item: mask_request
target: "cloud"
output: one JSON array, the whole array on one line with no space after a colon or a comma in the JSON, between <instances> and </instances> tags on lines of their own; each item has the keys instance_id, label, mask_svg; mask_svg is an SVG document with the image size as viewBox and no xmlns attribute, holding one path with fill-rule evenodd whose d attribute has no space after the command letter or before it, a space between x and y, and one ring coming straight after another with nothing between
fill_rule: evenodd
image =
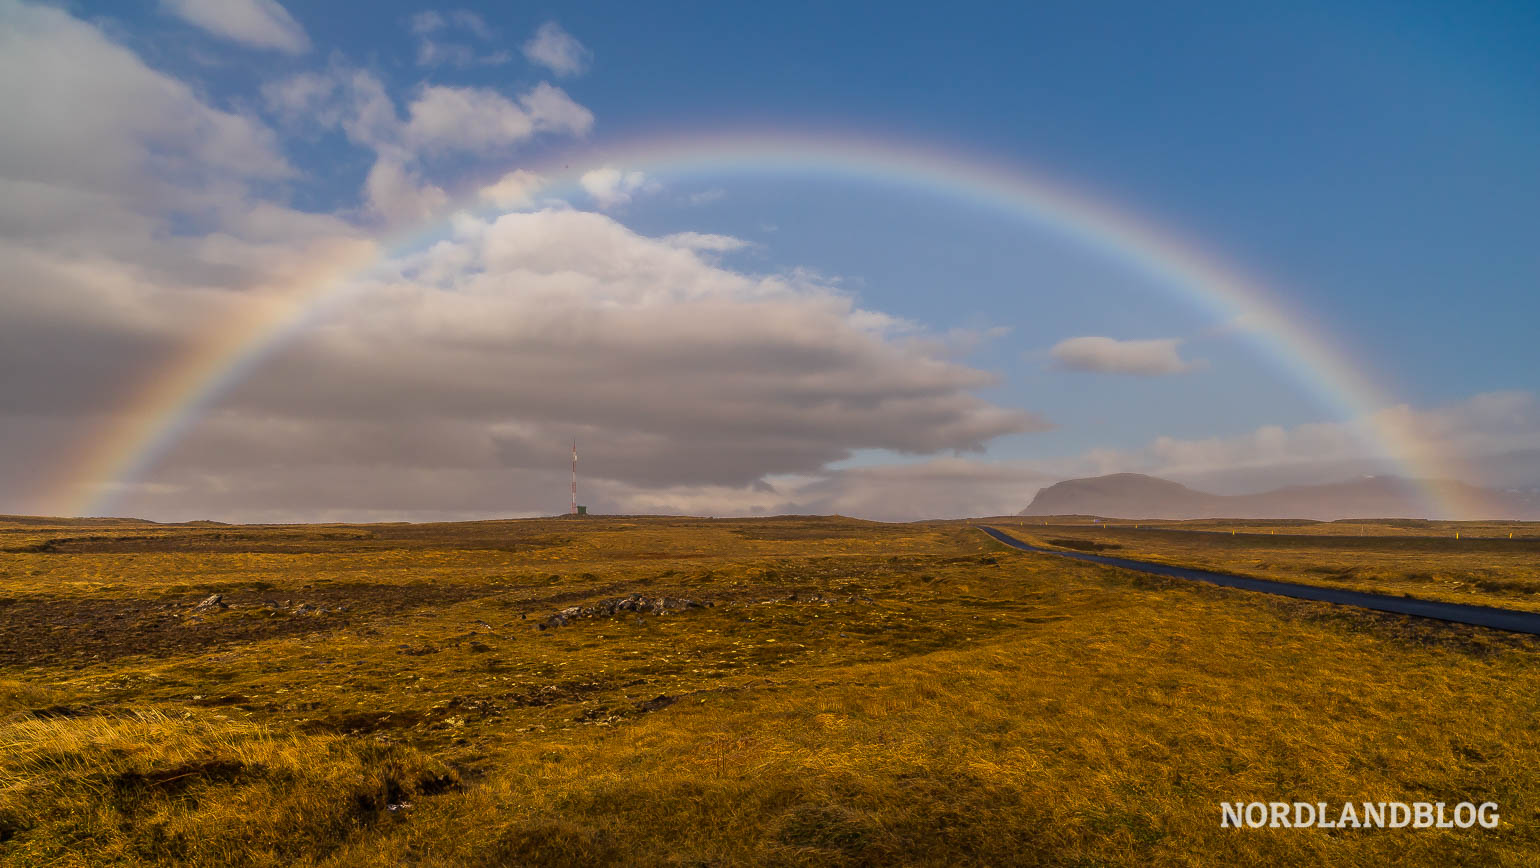
<instances>
[{"instance_id":1,"label":"cloud","mask_svg":"<svg viewBox=\"0 0 1540 868\"><path fill-rule=\"evenodd\" d=\"M8 3L0 6L0 80L27 84L0 91L0 108L7 118L26 120L4 126L0 171L6 177L38 183L125 194L199 185L213 169L248 177L278 178L292 174L271 131L255 118L210 107L181 82L152 70L126 49L106 39L99 30L52 8Z\"/></svg>"},{"instance_id":2,"label":"cloud","mask_svg":"<svg viewBox=\"0 0 1540 868\"><path fill-rule=\"evenodd\" d=\"M488 39L493 36L493 32L480 15L470 10L460 9L444 13L433 10L428 10L415 14L408 19L408 28L412 34L422 36L453 28L464 29L480 39Z\"/></svg>"},{"instance_id":3,"label":"cloud","mask_svg":"<svg viewBox=\"0 0 1540 868\"><path fill-rule=\"evenodd\" d=\"M1514 481L1528 486L1540 482L1540 401L1528 391L1482 393L1442 407L1422 408L1401 405L1385 408L1362 419L1340 422L1317 422L1288 427L1266 424L1242 435L1190 439L1160 436L1137 450L1094 449L1050 468L1066 477L1121 472L1141 472L1216 486L1218 490L1251 491L1291 484L1336 481L1362 474L1403 473L1383 445L1366 436L1366 432L1388 429L1397 432L1398 440L1420 443L1424 453L1435 456L1463 482L1500 486Z\"/></svg>"},{"instance_id":4,"label":"cloud","mask_svg":"<svg viewBox=\"0 0 1540 868\"><path fill-rule=\"evenodd\" d=\"M442 188L426 182L414 171L391 157L383 156L375 162L365 181L364 198L371 210L393 222L415 222L435 214L447 205L448 195Z\"/></svg>"},{"instance_id":5,"label":"cloud","mask_svg":"<svg viewBox=\"0 0 1540 868\"><path fill-rule=\"evenodd\" d=\"M698 207L720 201L727 196L727 191L719 186L702 191L692 193L685 197L687 204Z\"/></svg>"},{"instance_id":6,"label":"cloud","mask_svg":"<svg viewBox=\"0 0 1540 868\"><path fill-rule=\"evenodd\" d=\"M437 86L423 87L408 108L408 119L401 133L401 143L415 152L462 151L484 153L521 143L539 132L550 132L583 135L591 128L593 117L588 110L576 104L558 88L542 83L521 96L517 104L490 89Z\"/></svg>"},{"instance_id":7,"label":"cloud","mask_svg":"<svg viewBox=\"0 0 1540 868\"><path fill-rule=\"evenodd\" d=\"M1264 326L1264 318L1257 314L1248 312L1237 315L1224 322L1210 328L1204 332L1204 337L1223 337L1256 332L1262 330Z\"/></svg>"},{"instance_id":8,"label":"cloud","mask_svg":"<svg viewBox=\"0 0 1540 868\"><path fill-rule=\"evenodd\" d=\"M417 64L424 66L447 64L462 68L479 65L499 65L512 60L512 52L504 50L482 54L472 44L440 38L442 34L458 31L482 42L493 38L495 32L477 13L463 9L444 13L430 10L417 13L408 19L408 30L418 38Z\"/></svg>"},{"instance_id":9,"label":"cloud","mask_svg":"<svg viewBox=\"0 0 1540 868\"><path fill-rule=\"evenodd\" d=\"M590 51L553 21L543 24L523 46L523 52L529 61L546 68L558 76L568 76L579 75L586 71L593 55Z\"/></svg>"},{"instance_id":10,"label":"cloud","mask_svg":"<svg viewBox=\"0 0 1540 868\"><path fill-rule=\"evenodd\" d=\"M323 73L303 73L271 83L262 89L266 107L290 122L307 121L321 127L340 127L351 141L379 151L396 151L400 157L462 152L481 154L505 150L541 134L583 136L592 128L593 114L558 87L542 82L511 99L490 88L425 85L417 89L406 108L405 121L400 116L382 81L371 72L338 65Z\"/></svg>"},{"instance_id":11,"label":"cloud","mask_svg":"<svg viewBox=\"0 0 1540 868\"><path fill-rule=\"evenodd\" d=\"M575 434L584 443L584 486L596 504L638 502L643 490L760 488L766 477L821 473L825 466L866 448L918 454L978 449L997 436L1042 428L1045 423L1028 413L996 406L972 394L996 382L991 374L929 355L886 317L861 309L836 289L801 274L751 275L723 268L676 241L641 236L604 215L567 209L509 213L488 222L462 215L452 238L388 263L355 282L324 318L229 395L148 481L126 492L123 510L160 517L352 514L557 511L565 446Z\"/></svg>"},{"instance_id":12,"label":"cloud","mask_svg":"<svg viewBox=\"0 0 1540 868\"><path fill-rule=\"evenodd\" d=\"M1190 362L1181 358L1179 353L1180 339L1121 340L1105 337L1088 336L1066 339L1055 345L1049 352L1060 367L1069 370L1104 373L1153 376L1185 373L1202 367L1202 361Z\"/></svg>"},{"instance_id":13,"label":"cloud","mask_svg":"<svg viewBox=\"0 0 1540 868\"><path fill-rule=\"evenodd\" d=\"M26 83L25 87L0 88L0 116L18 120L0 127L0 237L20 247L27 258L56 254L65 258L51 267L79 274L97 260L118 260L117 272L159 268L172 251L189 246L189 231L217 229L249 208L251 187L292 178L296 174L279 149L275 134L256 117L211 107L183 83L154 70L92 26L51 7L0 2L0 81ZM157 239L164 221L177 217L183 230Z\"/></svg>"},{"instance_id":14,"label":"cloud","mask_svg":"<svg viewBox=\"0 0 1540 868\"><path fill-rule=\"evenodd\" d=\"M336 63L324 73L304 73L268 84L262 93L267 108L291 126L310 124L322 129L340 128L351 142L373 150L377 157L362 194L367 212L390 221L419 219L448 200L442 186L427 179L423 168L447 156L502 157L540 134L584 136L593 125L593 115L559 88L542 82L511 99L491 89L432 85L419 87L407 105L404 120L381 80L371 72ZM521 203L521 175L512 172L481 192L483 198L511 208Z\"/></svg>"},{"instance_id":15,"label":"cloud","mask_svg":"<svg viewBox=\"0 0 1540 868\"><path fill-rule=\"evenodd\" d=\"M310 42L304 30L276 0L162 0L163 7L184 20L218 37L250 47L274 50L291 54L300 54L309 50Z\"/></svg>"},{"instance_id":16,"label":"cloud","mask_svg":"<svg viewBox=\"0 0 1540 868\"><path fill-rule=\"evenodd\" d=\"M648 489L621 487L605 490L618 512L651 512L711 515L839 514L886 521L910 521L935 518L954 518L1016 514L1038 489L1058 479L1026 463L945 457L915 462L898 462L845 468L812 475L775 479L771 485L736 488L719 486L681 486Z\"/></svg>"},{"instance_id":17,"label":"cloud","mask_svg":"<svg viewBox=\"0 0 1540 868\"><path fill-rule=\"evenodd\" d=\"M579 183L601 209L608 209L629 203L635 194L643 192L654 192L662 188L657 182L649 180L645 174L639 171L626 172L612 167L604 167L584 172Z\"/></svg>"},{"instance_id":18,"label":"cloud","mask_svg":"<svg viewBox=\"0 0 1540 868\"><path fill-rule=\"evenodd\" d=\"M726 235L691 232L682 232L665 236L661 241L672 246L707 253L726 253L756 246L754 243Z\"/></svg>"},{"instance_id":19,"label":"cloud","mask_svg":"<svg viewBox=\"0 0 1540 868\"><path fill-rule=\"evenodd\" d=\"M531 206L534 201L534 195L544 183L544 179L538 174L525 170L514 170L503 175L495 182L480 189L477 195L482 199L500 208L509 209Z\"/></svg>"}]
</instances>

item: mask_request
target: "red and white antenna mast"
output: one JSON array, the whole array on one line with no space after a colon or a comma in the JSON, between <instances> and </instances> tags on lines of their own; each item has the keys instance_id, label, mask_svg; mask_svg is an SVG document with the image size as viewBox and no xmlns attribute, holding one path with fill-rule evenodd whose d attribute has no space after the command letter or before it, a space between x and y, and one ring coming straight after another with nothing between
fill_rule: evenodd
<instances>
[{"instance_id":1,"label":"red and white antenna mast","mask_svg":"<svg viewBox=\"0 0 1540 868\"><path fill-rule=\"evenodd\" d=\"M570 515L578 515L577 490L577 463L578 457L575 437L572 444L572 468L571 491L571 502Z\"/></svg>"}]
</instances>

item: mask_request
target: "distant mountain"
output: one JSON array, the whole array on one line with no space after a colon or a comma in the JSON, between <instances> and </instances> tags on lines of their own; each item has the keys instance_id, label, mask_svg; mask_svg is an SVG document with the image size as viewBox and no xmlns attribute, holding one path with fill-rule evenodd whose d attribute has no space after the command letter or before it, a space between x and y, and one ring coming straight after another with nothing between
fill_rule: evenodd
<instances>
[{"instance_id":1,"label":"distant mountain","mask_svg":"<svg viewBox=\"0 0 1540 868\"><path fill-rule=\"evenodd\" d=\"M1087 515L1122 518L1179 519L1206 518L1290 518L1328 520L1351 518L1429 518L1423 493L1431 484L1444 498L1466 504L1484 519L1540 520L1540 490L1493 490L1452 482L1423 483L1397 477L1379 476L1332 484L1289 487L1248 495L1219 495L1198 491L1172 481L1140 474L1124 473L1068 480L1041 489L1021 515Z\"/></svg>"}]
</instances>

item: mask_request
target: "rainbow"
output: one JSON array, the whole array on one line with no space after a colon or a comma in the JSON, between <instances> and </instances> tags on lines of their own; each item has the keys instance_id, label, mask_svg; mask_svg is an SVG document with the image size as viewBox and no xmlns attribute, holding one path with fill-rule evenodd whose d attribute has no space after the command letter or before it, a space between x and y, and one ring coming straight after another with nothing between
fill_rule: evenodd
<instances>
[{"instance_id":1,"label":"rainbow","mask_svg":"<svg viewBox=\"0 0 1540 868\"><path fill-rule=\"evenodd\" d=\"M1404 476L1420 480L1448 479L1457 475L1410 432L1387 422L1376 422L1376 411L1392 403L1381 386L1283 298L1170 230L1023 168L960 152L844 135L769 132L649 137L578 156L562 154L521 167L539 177L543 191L574 185L585 171L605 166L660 175L826 174L924 190L1004 210L1043 230L1059 234L1156 281L1181 300L1223 322L1244 321L1264 352L1341 419L1358 421L1365 443L1390 458ZM207 332L129 395L39 499L48 515L101 515L121 492L149 469L211 405L287 340L302 331L316 313L359 272L442 231L453 212L484 210L476 185L435 218L379 240L344 243L316 252L313 264L278 285L245 294L249 302ZM1466 516L1472 505L1459 502L1451 487L1429 483L1423 491L1431 516Z\"/></svg>"}]
</instances>

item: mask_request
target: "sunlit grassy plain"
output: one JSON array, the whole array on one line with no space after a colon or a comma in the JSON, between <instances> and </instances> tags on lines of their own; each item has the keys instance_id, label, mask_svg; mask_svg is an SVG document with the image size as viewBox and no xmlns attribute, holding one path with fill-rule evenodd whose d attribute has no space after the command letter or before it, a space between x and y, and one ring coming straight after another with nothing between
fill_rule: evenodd
<instances>
[{"instance_id":1,"label":"sunlit grassy plain","mask_svg":"<svg viewBox=\"0 0 1540 868\"><path fill-rule=\"evenodd\" d=\"M1105 522L1092 526L1088 517L1005 518L991 523L1052 547L1075 548L1075 541L1092 544L1091 550L1108 555L1210 569L1246 576L1470 604L1540 612L1540 523L1505 522L1351 521L1327 522L1271 521Z\"/></svg>"},{"instance_id":2,"label":"sunlit grassy plain","mask_svg":"<svg viewBox=\"0 0 1540 868\"><path fill-rule=\"evenodd\" d=\"M592 518L442 525L251 527L0 523L0 859L10 864L486 865L616 863L657 864L1534 864L1540 845L1540 640L1274 598L1008 550L965 524L886 525L842 519L717 520ZM1221 830L1221 800L1499 802L1503 821L1497 830ZM711 603L664 614L597 616L542 631L535 624L565 607L635 593ZM193 606L218 592L231 607L193 615Z\"/></svg>"}]
</instances>

